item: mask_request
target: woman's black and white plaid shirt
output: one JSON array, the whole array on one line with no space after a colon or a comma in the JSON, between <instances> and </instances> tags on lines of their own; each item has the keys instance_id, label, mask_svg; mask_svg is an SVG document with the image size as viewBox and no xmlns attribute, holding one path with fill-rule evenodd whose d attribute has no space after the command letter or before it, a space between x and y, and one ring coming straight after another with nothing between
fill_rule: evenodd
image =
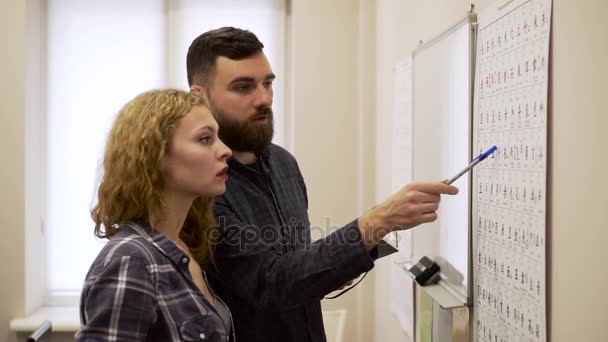
<instances>
[{"instance_id":1,"label":"woman's black and white plaid shirt","mask_svg":"<svg viewBox=\"0 0 608 342\"><path fill-rule=\"evenodd\" d=\"M192 280L188 269L189 257L166 237L145 225L130 223L121 226L120 231L111 238L94 261L87 275L81 297L80 311L81 329L76 335L76 341L226 341L234 340L234 335L229 336L227 331L234 331L231 326L233 322L224 322L215 309L203 296Z\"/></svg>"}]
</instances>

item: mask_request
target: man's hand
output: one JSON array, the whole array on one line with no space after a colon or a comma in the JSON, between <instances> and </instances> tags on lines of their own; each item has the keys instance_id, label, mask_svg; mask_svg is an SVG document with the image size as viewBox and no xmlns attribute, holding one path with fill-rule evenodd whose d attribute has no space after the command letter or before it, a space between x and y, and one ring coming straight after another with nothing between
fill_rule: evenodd
<instances>
[{"instance_id":1,"label":"man's hand","mask_svg":"<svg viewBox=\"0 0 608 342\"><path fill-rule=\"evenodd\" d=\"M385 202L369 211L359 218L358 223L366 249L369 251L387 234L392 231L409 229L423 223L434 222L437 218L437 211L442 194L454 195L458 193L458 188L449 185L444 182L419 182L409 184L396 193L389 197Z\"/></svg>"}]
</instances>

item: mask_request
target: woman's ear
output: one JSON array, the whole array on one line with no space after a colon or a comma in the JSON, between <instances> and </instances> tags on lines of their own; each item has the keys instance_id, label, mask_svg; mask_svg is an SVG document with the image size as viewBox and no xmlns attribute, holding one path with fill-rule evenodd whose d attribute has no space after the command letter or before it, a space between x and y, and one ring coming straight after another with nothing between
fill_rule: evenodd
<instances>
[{"instance_id":1,"label":"woman's ear","mask_svg":"<svg viewBox=\"0 0 608 342\"><path fill-rule=\"evenodd\" d=\"M167 169L167 155L172 152L170 152L170 147L169 142L168 140L164 146L163 145L163 150L161 153L160 159L158 162L158 168L161 174L165 176Z\"/></svg>"}]
</instances>

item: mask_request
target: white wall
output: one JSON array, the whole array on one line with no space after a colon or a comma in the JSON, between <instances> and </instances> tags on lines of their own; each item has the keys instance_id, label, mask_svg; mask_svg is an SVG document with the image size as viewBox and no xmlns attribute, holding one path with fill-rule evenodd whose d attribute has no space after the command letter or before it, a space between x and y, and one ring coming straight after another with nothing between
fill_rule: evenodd
<instances>
[{"instance_id":1,"label":"white wall","mask_svg":"<svg viewBox=\"0 0 608 342\"><path fill-rule=\"evenodd\" d=\"M608 201L606 197L608 186L604 179L608 172L606 153L601 149L608 147L608 122L605 101L608 88L605 82L608 77L608 21L604 18L608 10L608 2L601 0L553 0L553 19L549 150L550 154L549 173L548 224L550 232L548 238L549 329L553 341L604 341L608 333L604 328L608 314L608 295L605 290L608 283L608 269L603 262L608 259ZM439 0L431 1L389 0L377 2L377 104L377 165L388 165L390 156L382 150L390 140L379 133L389 131L391 103L391 66L415 48L420 39L425 39L441 31L460 18L469 7L469 1ZM389 298L386 284L391 280L388 265L378 264L376 276L376 307L375 342L405 341L404 336L396 327L396 321L388 311ZM377 167L377 195L382 196L388 191L389 167ZM416 243L428 244L422 232L415 231ZM494 1L475 1L478 11Z\"/></svg>"}]
</instances>

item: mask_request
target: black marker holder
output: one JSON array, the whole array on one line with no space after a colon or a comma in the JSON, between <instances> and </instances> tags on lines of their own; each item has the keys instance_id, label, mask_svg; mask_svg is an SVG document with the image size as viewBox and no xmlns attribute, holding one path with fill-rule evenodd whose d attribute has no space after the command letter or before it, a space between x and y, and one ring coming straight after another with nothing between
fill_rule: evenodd
<instances>
[{"instance_id":1,"label":"black marker holder","mask_svg":"<svg viewBox=\"0 0 608 342\"><path fill-rule=\"evenodd\" d=\"M439 273L440 269L438 265L433 261L424 255L418 262L409 269L410 274L412 275L414 279L420 286L424 286L428 285L437 284L440 278Z\"/></svg>"}]
</instances>

